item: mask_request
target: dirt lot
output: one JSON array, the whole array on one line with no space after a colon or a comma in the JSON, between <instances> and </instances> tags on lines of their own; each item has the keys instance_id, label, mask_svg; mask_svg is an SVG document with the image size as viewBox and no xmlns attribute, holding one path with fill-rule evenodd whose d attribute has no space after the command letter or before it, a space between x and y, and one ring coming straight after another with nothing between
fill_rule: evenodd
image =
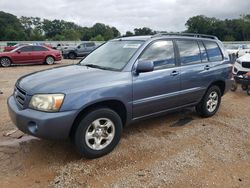
<instances>
[{"instance_id":1,"label":"dirt lot","mask_svg":"<svg viewBox=\"0 0 250 188\"><path fill-rule=\"evenodd\" d=\"M186 110L150 120L145 121L126 127L120 143L112 153L99 159L92 160L82 159L77 155L68 141L63 142L47 141L24 135L17 131L12 133L15 128L8 115L6 100L13 90L16 79L22 75L35 71L49 68L49 66L41 65L33 66L18 66L4 69L0 67L0 88L4 93L0 98L0 187L119 187L228 187L250 187L250 97L240 90L235 93L229 93L223 97L222 105L217 115L208 119L200 119L191 108ZM73 61L64 61L53 66L74 63Z\"/></svg>"}]
</instances>

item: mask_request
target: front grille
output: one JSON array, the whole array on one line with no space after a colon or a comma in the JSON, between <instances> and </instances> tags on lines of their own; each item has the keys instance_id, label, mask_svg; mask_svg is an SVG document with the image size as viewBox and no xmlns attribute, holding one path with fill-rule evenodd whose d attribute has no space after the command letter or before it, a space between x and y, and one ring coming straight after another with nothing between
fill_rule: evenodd
<instances>
[{"instance_id":1,"label":"front grille","mask_svg":"<svg viewBox=\"0 0 250 188\"><path fill-rule=\"evenodd\" d=\"M242 67L246 68L250 68L250 62L242 62Z\"/></svg>"},{"instance_id":2,"label":"front grille","mask_svg":"<svg viewBox=\"0 0 250 188\"><path fill-rule=\"evenodd\" d=\"M17 105L22 109L24 108L26 97L26 92L22 89L20 87L16 86L14 90L14 95Z\"/></svg>"}]
</instances>

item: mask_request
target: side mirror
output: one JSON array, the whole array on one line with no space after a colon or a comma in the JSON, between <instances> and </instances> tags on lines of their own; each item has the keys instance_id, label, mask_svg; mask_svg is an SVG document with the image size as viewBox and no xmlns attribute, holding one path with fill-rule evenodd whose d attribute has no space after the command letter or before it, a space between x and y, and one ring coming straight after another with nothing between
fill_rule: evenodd
<instances>
[{"instance_id":1,"label":"side mirror","mask_svg":"<svg viewBox=\"0 0 250 188\"><path fill-rule=\"evenodd\" d=\"M79 49L82 47L78 46L76 47Z\"/></svg>"},{"instance_id":2,"label":"side mirror","mask_svg":"<svg viewBox=\"0 0 250 188\"><path fill-rule=\"evenodd\" d=\"M16 52L20 54L21 52L21 50L17 50Z\"/></svg>"},{"instance_id":3,"label":"side mirror","mask_svg":"<svg viewBox=\"0 0 250 188\"><path fill-rule=\"evenodd\" d=\"M137 65L136 70L137 73L150 72L152 72L154 69L154 63L151 61L138 61Z\"/></svg>"}]
</instances>

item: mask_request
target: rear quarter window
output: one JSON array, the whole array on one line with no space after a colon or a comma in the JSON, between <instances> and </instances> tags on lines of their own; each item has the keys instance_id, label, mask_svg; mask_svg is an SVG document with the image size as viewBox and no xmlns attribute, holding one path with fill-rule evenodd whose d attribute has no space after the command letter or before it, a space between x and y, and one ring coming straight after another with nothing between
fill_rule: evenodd
<instances>
[{"instance_id":1,"label":"rear quarter window","mask_svg":"<svg viewBox=\"0 0 250 188\"><path fill-rule=\"evenodd\" d=\"M208 41L203 41L206 49L207 51L207 53L209 61L219 61L223 60L223 57L220 49L217 43L216 42Z\"/></svg>"}]
</instances>

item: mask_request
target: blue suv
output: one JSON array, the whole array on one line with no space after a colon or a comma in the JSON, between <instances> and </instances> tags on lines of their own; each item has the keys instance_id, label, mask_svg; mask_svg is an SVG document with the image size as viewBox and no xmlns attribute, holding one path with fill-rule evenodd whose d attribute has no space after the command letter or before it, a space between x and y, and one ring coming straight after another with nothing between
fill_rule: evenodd
<instances>
[{"instance_id":1,"label":"blue suv","mask_svg":"<svg viewBox=\"0 0 250 188\"><path fill-rule=\"evenodd\" d=\"M229 57L222 44L215 36L196 34L165 34L161 33L153 36L140 36L120 38L109 41L99 47L77 64L37 72L24 76L17 80L13 94L8 100L9 112L11 119L21 131L34 136L47 139L64 139L71 138L78 152L88 158L94 158L102 156L112 151L119 142L124 126L130 123L187 107L194 106L201 117L212 117L217 111L221 102L221 98L230 88L232 84L232 68Z\"/></svg>"}]
</instances>

